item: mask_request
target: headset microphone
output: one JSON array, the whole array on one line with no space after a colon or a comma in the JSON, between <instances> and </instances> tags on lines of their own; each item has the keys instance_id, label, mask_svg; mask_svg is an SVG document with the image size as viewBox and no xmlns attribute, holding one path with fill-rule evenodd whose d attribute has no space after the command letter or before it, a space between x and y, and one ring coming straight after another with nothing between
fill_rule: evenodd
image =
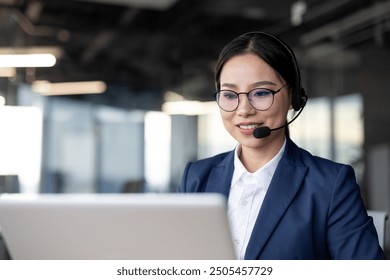
<instances>
[{"instance_id":1,"label":"headset microphone","mask_svg":"<svg viewBox=\"0 0 390 280\"><path fill-rule=\"evenodd\" d=\"M259 127L255 129L254 128L253 135L256 139L264 138L270 135L272 131L277 130L283 128L287 126L287 124L286 124L282 126L277 128L271 129L270 127L266 126Z\"/></svg>"},{"instance_id":2,"label":"headset microphone","mask_svg":"<svg viewBox=\"0 0 390 280\"><path fill-rule=\"evenodd\" d=\"M290 121L279 127L271 129L270 127L266 126L262 126L255 129L254 128L253 135L254 137L258 139L268 137L271 133L273 131L281 129L286 127L294 121L300 115L304 108L308 97L306 96L304 101L303 104L303 105L297 115L294 116Z\"/></svg>"}]
</instances>

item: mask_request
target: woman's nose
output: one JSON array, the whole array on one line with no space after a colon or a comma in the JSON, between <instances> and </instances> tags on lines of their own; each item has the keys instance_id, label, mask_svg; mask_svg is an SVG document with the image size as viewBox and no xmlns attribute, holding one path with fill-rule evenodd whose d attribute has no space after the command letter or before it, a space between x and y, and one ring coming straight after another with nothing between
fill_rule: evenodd
<instances>
[{"instance_id":1,"label":"woman's nose","mask_svg":"<svg viewBox=\"0 0 390 280\"><path fill-rule=\"evenodd\" d=\"M239 97L239 102L236 112L237 110L237 114L244 116L250 115L254 114L256 110L255 109L250 103L247 95L243 94L242 93Z\"/></svg>"}]
</instances>

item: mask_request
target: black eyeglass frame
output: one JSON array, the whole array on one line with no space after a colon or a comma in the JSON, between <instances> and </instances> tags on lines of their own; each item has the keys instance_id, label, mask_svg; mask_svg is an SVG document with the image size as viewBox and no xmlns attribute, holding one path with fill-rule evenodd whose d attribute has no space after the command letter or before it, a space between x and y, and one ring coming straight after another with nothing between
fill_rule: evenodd
<instances>
[{"instance_id":1,"label":"black eyeglass frame","mask_svg":"<svg viewBox=\"0 0 390 280\"><path fill-rule=\"evenodd\" d=\"M265 111L272 107L274 100L274 96L284 88L288 85L286 84L285 83L282 87L277 90L273 90L266 88L258 87L260 88L254 88L248 92L240 92L238 93L232 90L220 90L217 92L213 94L213 96L219 107L223 110L227 112L232 112L236 110L239 106L239 104L240 100L239 95L244 94L246 95L251 106L258 111ZM249 98L249 95L252 91L257 90L262 90L260 89L270 91L272 95L272 101L269 107L265 109L259 109L252 105L252 104ZM232 110L227 110L221 107L219 104L217 97L218 94L225 91L230 92L236 94L237 96L237 101L238 99L237 106Z\"/></svg>"}]
</instances>

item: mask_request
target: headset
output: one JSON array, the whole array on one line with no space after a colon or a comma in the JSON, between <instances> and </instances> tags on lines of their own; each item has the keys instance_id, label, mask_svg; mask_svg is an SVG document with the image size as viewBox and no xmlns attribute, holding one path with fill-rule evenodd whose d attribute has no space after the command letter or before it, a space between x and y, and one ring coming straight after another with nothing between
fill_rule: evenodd
<instances>
[{"instance_id":1,"label":"headset","mask_svg":"<svg viewBox=\"0 0 390 280\"><path fill-rule=\"evenodd\" d=\"M295 76L296 82L292 92L292 106L295 111L302 110L306 104L308 97L304 89L301 84L301 77L300 72L296 58L291 48L284 42L279 38L269 33L261 31L252 31L241 35L241 37L251 35L259 35L270 38L276 42L280 45L286 50L290 57L295 69Z\"/></svg>"}]
</instances>

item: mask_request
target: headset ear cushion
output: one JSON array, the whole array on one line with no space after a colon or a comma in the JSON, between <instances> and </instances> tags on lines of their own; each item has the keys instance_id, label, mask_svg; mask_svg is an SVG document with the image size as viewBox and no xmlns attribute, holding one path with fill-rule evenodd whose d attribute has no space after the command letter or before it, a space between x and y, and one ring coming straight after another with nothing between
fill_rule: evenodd
<instances>
[{"instance_id":1,"label":"headset ear cushion","mask_svg":"<svg viewBox=\"0 0 390 280\"><path fill-rule=\"evenodd\" d=\"M307 97L307 96L304 89L302 87L298 90L293 91L292 106L295 111L299 111L300 109L306 105Z\"/></svg>"},{"instance_id":2,"label":"headset ear cushion","mask_svg":"<svg viewBox=\"0 0 390 280\"><path fill-rule=\"evenodd\" d=\"M304 88L301 88L301 98L300 96L301 102L301 107L305 107L306 103L308 99L308 97L306 93L305 92Z\"/></svg>"},{"instance_id":3,"label":"headset ear cushion","mask_svg":"<svg viewBox=\"0 0 390 280\"><path fill-rule=\"evenodd\" d=\"M295 111L298 111L299 110L301 106L300 97L300 91L298 89L294 89L292 93L292 106Z\"/></svg>"}]
</instances>

